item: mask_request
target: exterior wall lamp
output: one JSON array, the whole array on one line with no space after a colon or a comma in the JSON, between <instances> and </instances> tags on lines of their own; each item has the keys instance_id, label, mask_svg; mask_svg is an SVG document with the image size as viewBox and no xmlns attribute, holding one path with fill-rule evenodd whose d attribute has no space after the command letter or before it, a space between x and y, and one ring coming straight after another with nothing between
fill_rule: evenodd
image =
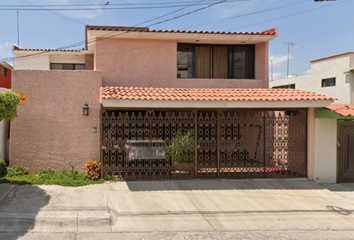
<instances>
[{"instance_id":1,"label":"exterior wall lamp","mask_svg":"<svg viewBox=\"0 0 354 240\"><path fill-rule=\"evenodd\" d=\"M84 116L88 116L89 114L89 107L87 103L85 103L85 105L83 107L83 114Z\"/></svg>"}]
</instances>

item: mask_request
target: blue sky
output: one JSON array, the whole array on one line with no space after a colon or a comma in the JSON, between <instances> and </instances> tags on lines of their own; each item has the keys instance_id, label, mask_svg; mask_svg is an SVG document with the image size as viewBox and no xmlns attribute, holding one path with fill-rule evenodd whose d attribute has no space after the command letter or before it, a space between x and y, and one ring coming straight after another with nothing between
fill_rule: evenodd
<instances>
[{"instance_id":1,"label":"blue sky","mask_svg":"<svg viewBox=\"0 0 354 240\"><path fill-rule=\"evenodd\" d=\"M53 0L49 1L41 0L0 0L0 60L12 57L11 46L17 43L17 9L23 9L29 6L43 9L48 7L43 4L67 5L59 8L72 9L74 4L101 4L89 6L90 10L81 11L75 10L47 10L35 11L19 10L20 34L20 46L24 48L57 48L79 42L84 40L85 36L84 25L135 26L142 22L164 15L166 16L138 26L147 26L151 24L150 29L175 30L232 31L242 32L249 31L263 31L275 27L279 29L279 36L270 43L269 53L273 63L273 80L280 79L286 77L287 67L287 55L288 45L283 42L293 42L297 45L290 48L290 67L289 74L295 74L299 76L309 73L311 60L342 53L354 51L354 33L351 29L351 18L354 7L354 0L345 0L325 2L315 2L311 0L228 0L224 1L206 0L110 0L108 5L104 5L108 0ZM107 8L148 6L152 7L151 3L158 3L158 7L168 3L177 7L162 8L124 9L104 10ZM115 4L131 4L129 5L113 5ZM3 10L11 8L15 10ZM193 3L202 4L197 6ZM16 6L12 8L7 5Z\"/></svg>"}]
</instances>

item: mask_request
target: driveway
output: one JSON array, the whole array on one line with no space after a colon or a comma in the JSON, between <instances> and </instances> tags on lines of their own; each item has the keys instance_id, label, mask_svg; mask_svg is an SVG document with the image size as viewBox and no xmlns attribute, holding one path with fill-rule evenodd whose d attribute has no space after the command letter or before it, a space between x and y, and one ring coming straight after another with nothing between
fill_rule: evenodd
<instances>
[{"instance_id":1,"label":"driveway","mask_svg":"<svg viewBox=\"0 0 354 240\"><path fill-rule=\"evenodd\" d=\"M4 184L0 185L0 239L117 239L312 239L354 239L354 184L350 185L331 184L322 186L312 181L299 179L295 180L202 180L114 182L75 188L54 186L19 186Z\"/></svg>"}]
</instances>

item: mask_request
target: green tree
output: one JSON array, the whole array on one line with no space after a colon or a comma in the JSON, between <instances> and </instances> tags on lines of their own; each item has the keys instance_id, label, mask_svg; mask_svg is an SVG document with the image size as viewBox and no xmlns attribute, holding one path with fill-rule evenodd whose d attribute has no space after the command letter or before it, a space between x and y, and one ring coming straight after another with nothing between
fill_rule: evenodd
<instances>
[{"instance_id":1,"label":"green tree","mask_svg":"<svg viewBox=\"0 0 354 240\"><path fill-rule=\"evenodd\" d=\"M17 106L20 102L20 95L10 90L5 90L7 91L0 92L0 121L5 120L13 120L16 116L17 118Z\"/></svg>"}]
</instances>

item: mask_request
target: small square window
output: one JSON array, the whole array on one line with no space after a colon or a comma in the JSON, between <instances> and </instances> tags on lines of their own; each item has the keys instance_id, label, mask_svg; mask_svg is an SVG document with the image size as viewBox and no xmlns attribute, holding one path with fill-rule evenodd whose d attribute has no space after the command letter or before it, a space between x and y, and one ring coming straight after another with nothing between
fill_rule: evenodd
<instances>
[{"instance_id":1,"label":"small square window","mask_svg":"<svg viewBox=\"0 0 354 240\"><path fill-rule=\"evenodd\" d=\"M1 66L1 75L6 76L7 76L7 69L5 67Z\"/></svg>"},{"instance_id":2,"label":"small square window","mask_svg":"<svg viewBox=\"0 0 354 240\"><path fill-rule=\"evenodd\" d=\"M322 87L328 87L335 86L336 84L336 78L328 78L326 79L322 79Z\"/></svg>"}]
</instances>

